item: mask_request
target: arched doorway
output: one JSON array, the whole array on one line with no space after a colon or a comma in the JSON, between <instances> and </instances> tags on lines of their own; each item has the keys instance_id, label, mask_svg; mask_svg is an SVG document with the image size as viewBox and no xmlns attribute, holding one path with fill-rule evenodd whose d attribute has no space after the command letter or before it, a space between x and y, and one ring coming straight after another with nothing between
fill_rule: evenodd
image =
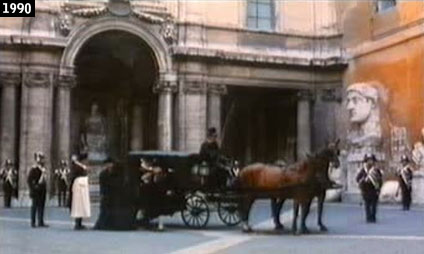
<instances>
[{"instance_id":1,"label":"arched doorway","mask_svg":"<svg viewBox=\"0 0 424 254\"><path fill-rule=\"evenodd\" d=\"M157 149L157 96L153 92L153 87L158 77L158 68L154 54L150 47L140 38L127 32L116 30L111 30L96 34L84 43L76 55L74 66L74 71L77 77L77 86L72 92L71 130L72 150L87 155L89 161L100 163L109 157L118 160L124 159L128 150Z\"/></svg>"}]
</instances>

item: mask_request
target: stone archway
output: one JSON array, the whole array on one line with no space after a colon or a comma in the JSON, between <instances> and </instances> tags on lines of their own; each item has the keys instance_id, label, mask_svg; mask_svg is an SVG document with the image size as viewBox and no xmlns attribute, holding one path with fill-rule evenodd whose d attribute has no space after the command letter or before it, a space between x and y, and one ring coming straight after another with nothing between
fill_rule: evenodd
<instances>
[{"instance_id":1,"label":"stone archway","mask_svg":"<svg viewBox=\"0 0 424 254\"><path fill-rule=\"evenodd\" d=\"M157 116L155 127L158 127L157 133L153 134L157 138L156 145L149 145L146 147L166 150L171 149L172 143L172 96L171 92L175 90L176 83L175 76L172 71L172 60L168 53L167 45L159 35L154 32L152 28L143 23L132 21L130 19L113 17L105 17L89 21L81 25L70 34L70 39L64 51L61 62L60 71L60 76L56 110L57 148L56 160L69 158L69 154L76 149L76 145L70 141L76 138L74 132L75 124L69 120L72 118L70 105L72 100L70 91L77 93L80 80L78 76L80 73L76 64L81 51L95 38L104 34L115 32L132 39L144 47L145 51L149 54L151 66L154 66L154 78L151 78L148 85L142 86L151 90L155 87L156 95L156 108L150 108L149 111L155 111ZM137 146L136 141L129 145ZM141 94L139 91L132 95ZM77 84L76 88L70 89L76 85ZM132 132L129 129L127 133Z\"/></svg>"}]
</instances>

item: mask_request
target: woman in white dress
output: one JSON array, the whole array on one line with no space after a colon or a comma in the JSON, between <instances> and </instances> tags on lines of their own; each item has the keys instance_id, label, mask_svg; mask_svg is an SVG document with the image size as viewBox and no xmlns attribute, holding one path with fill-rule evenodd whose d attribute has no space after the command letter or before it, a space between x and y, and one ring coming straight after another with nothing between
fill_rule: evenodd
<instances>
[{"instance_id":1,"label":"woman in white dress","mask_svg":"<svg viewBox=\"0 0 424 254\"><path fill-rule=\"evenodd\" d=\"M88 167L79 161L76 155L72 155L72 180L70 193L71 195L70 199L71 211L71 218L75 218L75 230L82 230L87 228L82 224L83 218L89 218L91 215L88 175L87 173Z\"/></svg>"}]
</instances>

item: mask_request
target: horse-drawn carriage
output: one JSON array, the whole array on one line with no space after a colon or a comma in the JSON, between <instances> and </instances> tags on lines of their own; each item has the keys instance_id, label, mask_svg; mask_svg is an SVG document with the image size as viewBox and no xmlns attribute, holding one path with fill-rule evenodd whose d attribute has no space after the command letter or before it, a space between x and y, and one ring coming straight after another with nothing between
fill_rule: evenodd
<instances>
[{"instance_id":1,"label":"horse-drawn carriage","mask_svg":"<svg viewBox=\"0 0 424 254\"><path fill-rule=\"evenodd\" d=\"M143 217L146 221L162 215L171 215L180 211L184 223L191 228L201 228L207 225L212 211L217 211L219 217L226 225L234 226L243 221L243 230L250 231L248 220L250 208L256 199L272 199L272 210L276 228L282 228L279 218L279 214L284 200L289 199L294 199L294 208L293 231L297 232L297 217L300 205L301 209L301 232L308 232L305 222L310 209L311 201L318 196L318 224L321 231L327 230L321 219L326 189L340 187L328 178L328 171L330 164L338 166L338 142L329 145L317 153L302 161L289 166L281 166L258 163L247 166L240 171L236 162L228 159L222 159L214 168L203 162L199 155L180 152L145 151L129 153L129 170L134 174L133 181L138 185L136 199L138 203L137 209L144 211ZM147 159L151 165L160 169L157 179L148 184L143 184L140 169L140 163Z\"/></svg>"},{"instance_id":2,"label":"horse-drawn carriage","mask_svg":"<svg viewBox=\"0 0 424 254\"><path fill-rule=\"evenodd\" d=\"M198 154L194 154L174 151L134 151L129 154L128 164L130 172L133 174L133 180L138 187L137 194L137 209L142 211L144 221L148 221L162 215L172 215L179 212L185 225L191 228L202 228L207 225L212 212L216 211L221 221L227 225L232 226L237 225L240 221L237 210L238 200L236 193L231 190L230 186L237 173L237 162L233 160L221 157L217 167L211 167L206 162L202 161ZM151 166L159 169L152 177L150 181L146 182L142 179L144 174L140 171L141 162L148 162Z\"/></svg>"}]
</instances>

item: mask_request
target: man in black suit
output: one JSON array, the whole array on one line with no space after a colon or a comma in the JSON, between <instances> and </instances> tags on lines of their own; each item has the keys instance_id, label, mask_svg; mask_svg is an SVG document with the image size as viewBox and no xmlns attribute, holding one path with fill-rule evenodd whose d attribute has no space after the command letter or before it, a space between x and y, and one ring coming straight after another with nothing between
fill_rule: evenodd
<instances>
[{"instance_id":1,"label":"man in black suit","mask_svg":"<svg viewBox=\"0 0 424 254\"><path fill-rule=\"evenodd\" d=\"M30 196L32 200L31 213L31 226L36 227L35 219L36 221L36 215L38 215L38 227L49 227L44 222L44 211L46 198L47 186L47 170L45 167L44 155L41 153L35 153L34 157L36 164L30 168L29 174L27 180L29 186L30 192Z\"/></svg>"},{"instance_id":2,"label":"man in black suit","mask_svg":"<svg viewBox=\"0 0 424 254\"><path fill-rule=\"evenodd\" d=\"M365 154L364 161L365 165L360 169L356 177L356 180L359 186L365 205L366 221L369 223L375 223L376 221L377 206L379 197L380 190L382 185L382 173L380 169L376 165L376 159L375 155L371 154Z\"/></svg>"}]
</instances>

